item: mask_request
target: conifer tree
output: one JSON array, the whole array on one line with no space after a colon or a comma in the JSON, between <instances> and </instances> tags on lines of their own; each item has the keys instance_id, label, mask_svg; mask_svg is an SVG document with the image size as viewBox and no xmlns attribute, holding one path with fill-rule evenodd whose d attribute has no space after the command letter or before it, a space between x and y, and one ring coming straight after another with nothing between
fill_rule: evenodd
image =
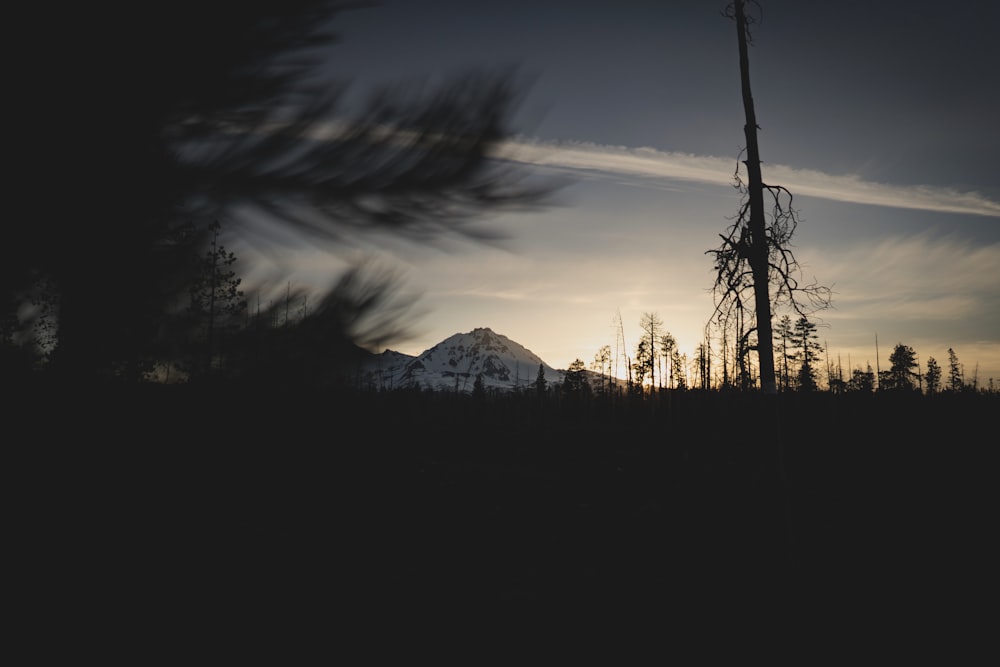
<instances>
[{"instance_id":1,"label":"conifer tree","mask_svg":"<svg viewBox=\"0 0 1000 667\"><path fill-rule=\"evenodd\" d=\"M587 380L585 363L580 359L576 359L571 363L567 369L563 385L563 392L568 395L573 396L582 396L590 393L590 386Z\"/></svg>"},{"instance_id":2,"label":"conifer tree","mask_svg":"<svg viewBox=\"0 0 1000 667\"><path fill-rule=\"evenodd\" d=\"M632 365L634 383L637 390L641 393L644 382L651 372L653 355L647 339L643 337L638 343Z\"/></svg>"},{"instance_id":3,"label":"conifer tree","mask_svg":"<svg viewBox=\"0 0 1000 667\"><path fill-rule=\"evenodd\" d=\"M686 354L682 355L676 348L673 353L672 366L674 381L674 385L676 389L687 390L687 382L686 367L687 359Z\"/></svg>"},{"instance_id":4,"label":"conifer tree","mask_svg":"<svg viewBox=\"0 0 1000 667\"><path fill-rule=\"evenodd\" d=\"M210 227L211 238L209 247L202 259L199 271L189 291L190 298L188 312L196 328L198 340L196 344L201 348L201 362L199 372L210 373L221 355L225 336L233 332L244 322L247 308L247 302L240 287L241 281L234 268L237 261L236 255L219 242L221 226L216 220Z\"/></svg>"},{"instance_id":5,"label":"conifer tree","mask_svg":"<svg viewBox=\"0 0 1000 667\"><path fill-rule=\"evenodd\" d=\"M929 357L927 361L927 368L925 376L927 387L927 394L932 395L938 393L940 389L941 375L941 370L940 366L934 357Z\"/></svg>"},{"instance_id":6,"label":"conifer tree","mask_svg":"<svg viewBox=\"0 0 1000 667\"><path fill-rule=\"evenodd\" d=\"M815 324L809 321L807 317L801 316L795 323L793 329L796 344L798 348L797 357L801 364L798 376L798 388L802 391L812 391L817 389L815 363L822 348L818 341Z\"/></svg>"},{"instance_id":7,"label":"conifer tree","mask_svg":"<svg viewBox=\"0 0 1000 667\"><path fill-rule=\"evenodd\" d=\"M917 374L913 369L917 367L916 354L913 348L898 342L889 358L890 368L887 379L888 388L904 391L914 389Z\"/></svg>"},{"instance_id":8,"label":"conifer tree","mask_svg":"<svg viewBox=\"0 0 1000 667\"><path fill-rule=\"evenodd\" d=\"M673 387L673 376L674 372L673 359L673 354L677 345L676 340L670 332L665 332L660 338L660 352L667 361L668 366L667 377L667 388Z\"/></svg>"},{"instance_id":9,"label":"conifer tree","mask_svg":"<svg viewBox=\"0 0 1000 667\"><path fill-rule=\"evenodd\" d=\"M538 371L534 385L536 392L539 396L544 396L546 392L547 386L543 364L539 363Z\"/></svg>"},{"instance_id":10,"label":"conifer tree","mask_svg":"<svg viewBox=\"0 0 1000 667\"><path fill-rule=\"evenodd\" d=\"M964 379L962 369L958 359L957 355L952 348L948 348L949 368L949 376L948 389L953 392L959 392L963 390L964 386Z\"/></svg>"}]
</instances>

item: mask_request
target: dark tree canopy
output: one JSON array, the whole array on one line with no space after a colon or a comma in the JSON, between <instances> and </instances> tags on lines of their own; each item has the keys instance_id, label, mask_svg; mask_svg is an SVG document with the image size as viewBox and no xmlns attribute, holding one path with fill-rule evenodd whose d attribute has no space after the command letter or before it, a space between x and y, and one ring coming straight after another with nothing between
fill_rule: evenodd
<instances>
[{"instance_id":1,"label":"dark tree canopy","mask_svg":"<svg viewBox=\"0 0 1000 667\"><path fill-rule=\"evenodd\" d=\"M413 98L388 92L374 95L368 107L348 117L340 107L345 83L322 78L318 64L335 54L335 18L351 5L333 0L174 1L169 3L93 5L21 7L19 61L25 64L10 100L25 141L15 155L24 214L15 221L0 256L0 308L8 318L40 280L51 280L58 305L57 365L81 377L137 361L163 324L163 317L189 282L212 219L235 220L234 233L266 246L291 233L314 244L336 242L346 234L380 227L424 241L464 228L462 224L488 209L536 205L550 188L527 184L489 156L509 131L507 124L518 95L513 72L471 74Z\"/></svg>"}]
</instances>

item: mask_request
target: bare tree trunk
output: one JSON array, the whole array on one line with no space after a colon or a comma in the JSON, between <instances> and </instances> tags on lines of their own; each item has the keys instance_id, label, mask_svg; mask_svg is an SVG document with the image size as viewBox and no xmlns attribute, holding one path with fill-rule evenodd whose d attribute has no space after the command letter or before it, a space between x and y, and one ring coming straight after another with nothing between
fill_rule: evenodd
<instances>
[{"instance_id":1,"label":"bare tree trunk","mask_svg":"<svg viewBox=\"0 0 1000 667\"><path fill-rule=\"evenodd\" d=\"M766 394L776 394L769 284L768 244L764 211L763 187L757 138L757 125L750 86L749 65L747 49L747 25L743 0L736 0L734 4L738 34L743 105L745 112L745 136L747 144L747 158L744 162L747 168L750 211L749 227L750 233L749 262L753 273L759 367L762 391Z\"/></svg>"}]
</instances>

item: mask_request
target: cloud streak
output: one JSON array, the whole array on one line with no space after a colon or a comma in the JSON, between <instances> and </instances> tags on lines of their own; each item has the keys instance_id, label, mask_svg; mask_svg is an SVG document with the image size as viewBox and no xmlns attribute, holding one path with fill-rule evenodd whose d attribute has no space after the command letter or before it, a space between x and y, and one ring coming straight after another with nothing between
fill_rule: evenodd
<instances>
[{"instance_id":1,"label":"cloud streak","mask_svg":"<svg viewBox=\"0 0 1000 667\"><path fill-rule=\"evenodd\" d=\"M829 250L824 253L817 248L812 253L823 275L832 277L836 285L838 308L843 308L854 317L876 318L890 315L897 320L908 320L917 318L953 321L980 319L994 313L998 293L994 276L996 266L1000 265L1000 243L979 245L954 237L938 237L929 233L889 237L871 240L836 252Z\"/></svg>"},{"instance_id":2,"label":"cloud streak","mask_svg":"<svg viewBox=\"0 0 1000 667\"><path fill-rule=\"evenodd\" d=\"M520 139L506 142L496 150L495 157L514 162L555 169L596 172L619 177L677 180L718 185L732 182L737 163L734 159L663 151L646 147L635 148L604 145L587 142L570 142L558 143ZM895 185L866 181L856 175L834 175L812 170L779 165L763 164L764 181L785 186L794 194L851 203L992 217L1000 217L1000 204L976 192L962 192L954 189L921 185Z\"/></svg>"}]
</instances>

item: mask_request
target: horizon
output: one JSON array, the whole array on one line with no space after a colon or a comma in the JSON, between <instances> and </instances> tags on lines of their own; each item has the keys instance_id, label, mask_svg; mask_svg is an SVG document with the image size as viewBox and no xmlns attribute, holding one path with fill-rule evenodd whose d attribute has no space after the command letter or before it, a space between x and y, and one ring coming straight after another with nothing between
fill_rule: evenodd
<instances>
[{"instance_id":1,"label":"horizon","mask_svg":"<svg viewBox=\"0 0 1000 667\"><path fill-rule=\"evenodd\" d=\"M869 365L872 373L888 370L891 365L889 358L897 344L907 345L901 341L888 345L879 340L877 344L873 342L873 357L876 361L851 361L850 357L839 359L844 381L848 381L854 368L867 372ZM457 331L417 352L406 352L389 345L380 350L369 350L374 354L393 352L413 358L417 358L453 336L473 334L476 329L487 329L520 345L530 352L539 356L546 365L559 372L566 371L571 362L564 365L553 364L542 355L537 353L530 345L515 339L489 326L481 326L465 331ZM918 372L922 378L926 371L926 359L933 357L943 372L947 369L949 356L947 348L942 356L931 355L924 357L914 347L919 365ZM967 383L972 385L977 363L973 363L971 368L959 351L953 349ZM817 372L818 382L821 388L828 388L828 379L826 375L827 362L825 355ZM991 378L996 383L1000 378L993 376L985 377L980 372L976 381L977 388L986 389ZM686 356L688 364L687 375L691 383L694 355L683 351ZM831 354L829 361L831 369L836 369L839 361ZM717 367L714 355L712 377L717 380ZM573 361L578 360L585 362L587 370L592 370L590 361L578 357ZM627 381L627 376L623 374L613 376L620 381ZM879 355L874 354L876 347ZM757 364L750 363L755 368Z\"/></svg>"}]
</instances>

